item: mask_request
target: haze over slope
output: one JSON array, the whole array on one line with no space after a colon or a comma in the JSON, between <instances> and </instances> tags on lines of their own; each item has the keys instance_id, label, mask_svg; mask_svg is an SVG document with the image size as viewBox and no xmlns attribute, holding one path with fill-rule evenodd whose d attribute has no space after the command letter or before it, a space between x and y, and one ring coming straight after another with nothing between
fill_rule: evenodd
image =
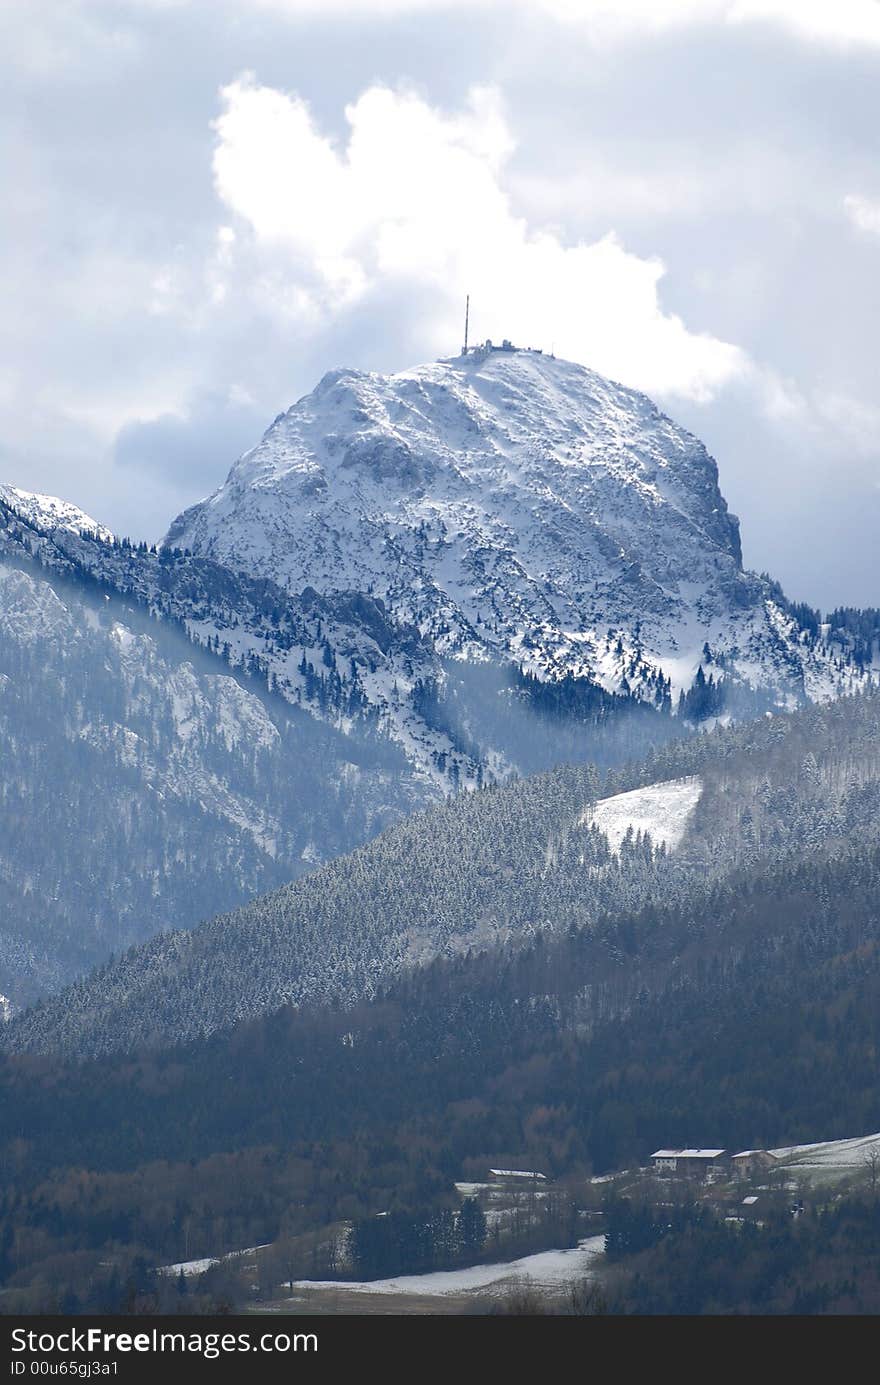
<instances>
[{"instance_id":1,"label":"haze over slope","mask_svg":"<svg viewBox=\"0 0 880 1385\"><path fill-rule=\"evenodd\" d=\"M175 598L195 612L203 587L219 590L212 573L163 571L157 557L116 548L66 529L72 507L45 509L39 497L26 506L31 519L60 520L72 544L102 556L108 578L117 564L119 581L100 585L65 556L65 550L0 504L0 992L17 1008L65 983L112 953L163 928L188 926L301 873L322 858L347 849L423 799L411 786L406 758L362 725L345 736L271 695L263 682L231 667L218 648L199 648L189 640L176 617ZM254 593L232 580L226 586L241 619L253 608Z\"/></svg>"}]
</instances>

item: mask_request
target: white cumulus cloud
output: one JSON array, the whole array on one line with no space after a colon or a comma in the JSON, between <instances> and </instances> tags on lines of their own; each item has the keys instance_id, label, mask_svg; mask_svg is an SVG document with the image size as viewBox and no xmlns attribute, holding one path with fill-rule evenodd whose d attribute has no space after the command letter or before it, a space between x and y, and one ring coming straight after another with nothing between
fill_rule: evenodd
<instances>
[{"instance_id":1,"label":"white cumulus cloud","mask_svg":"<svg viewBox=\"0 0 880 1385\"><path fill-rule=\"evenodd\" d=\"M849 195L844 198L844 208L847 215L852 222L859 230L880 234L880 200L874 200L858 195Z\"/></svg>"},{"instance_id":2,"label":"white cumulus cloud","mask_svg":"<svg viewBox=\"0 0 880 1385\"><path fill-rule=\"evenodd\" d=\"M473 89L463 110L450 114L436 109L415 92L373 85L346 109L347 138L338 142L320 130L305 101L244 76L222 89L222 111L216 122L215 189L238 233L225 235L223 266L215 263L214 276L249 276L252 291L310 326L388 299L405 302L408 284L425 352L454 350L459 343L464 294L471 292L475 334L544 346L649 391L704 400L750 367L738 346L692 330L660 302L663 262L630 253L611 229L598 241L566 243L552 227L532 226L514 212L504 184L505 166L514 145L498 93L492 88Z\"/></svg>"}]
</instances>

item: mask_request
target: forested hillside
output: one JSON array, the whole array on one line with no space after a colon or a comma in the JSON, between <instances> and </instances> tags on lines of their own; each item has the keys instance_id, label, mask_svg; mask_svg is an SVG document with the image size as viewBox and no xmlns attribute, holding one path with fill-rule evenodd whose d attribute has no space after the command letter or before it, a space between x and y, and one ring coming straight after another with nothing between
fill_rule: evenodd
<instances>
[{"instance_id":1,"label":"forested hillside","mask_svg":"<svg viewBox=\"0 0 880 1385\"><path fill-rule=\"evenodd\" d=\"M566 756L614 765L683 729L668 712L576 679L557 706L513 666L470 679L464 665L450 681L417 630L390 623L381 603L360 593L289 596L266 579L252 580L192 555L127 543L99 530L71 506L4 490L0 496L0 989L17 1010L140 939L206 919L353 847L399 817L460 789L508 775L516 748L527 748L526 763L542 768ZM398 710L381 712L374 692L383 685ZM470 713L478 703L485 711L479 724Z\"/></svg>"},{"instance_id":2,"label":"forested hillside","mask_svg":"<svg viewBox=\"0 0 880 1385\"><path fill-rule=\"evenodd\" d=\"M836 1198L810 1197L804 1210L793 1218L788 1199L781 1199L760 1222L741 1222L692 1205L670 1221L668 1209L658 1209L647 1218L647 1239L640 1250L617 1259L607 1304L612 1312L633 1314L871 1314L880 1313L880 1270L877 1263L880 1244L880 1200L874 1194ZM610 1209L614 1230L639 1216L623 1203Z\"/></svg>"},{"instance_id":3,"label":"forested hillside","mask_svg":"<svg viewBox=\"0 0 880 1385\"><path fill-rule=\"evenodd\" d=\"M547 682L511 660L443 656L417 628L392 621L382 602L366 592L290 594L268 580L231 572L208 557L116 539L61 502L5 491L0 497L0 729L4 750L0 802L0 990L18 1010L137 941L209 918L368 839L388 823L460 789L472 790L565 760L596 765L599 781L575 769L548 787L549 807L525 797L517 808L462 807L461 826L414 828L413 916L403 917L401 893L377 907L385 868L397 879L394 841L368 861L370 918L360 920L356 888L326 880L327 925L302 928L283 899L266 904L261 958L247 959L255 919L234 919L228 939L242 971L212 976L208 933L192 966L187 944L174 938L124 966L130 1002L130 1028L123 1034L97 1016L116 1006L112 976L95 1014L101 1042L83 1036L83 1050L205 1032L267 1006L322 995L348 1002L412 960L504 935L585 920L649 894L660 872L664 890L682 885L657 863L629 862L625 883L604 867L601 844L565 813L584 811L613 769L714 720L724 702L722 656L706 647L694 686L673 707L667 680L644 673L638 697L626 684L637 663L624 659L617 692L570 673ZM861 677L873 645L871 612L838 612L859 646L840 654L825 630L826 654L844 682ZM485 844L494 837L514 845L516 891L498 892L506 877ZM436 829L458 838L436 872L417 837ZM587 884L558 884L570 854L602 869ZM653 777L673 776L702 749L657 760ZM792 834L781 802L769 807L773 833ZM813 613L803 612L802 640L815 643ZM840 835L840 825L819 819L809 830ZM75 1003L66 1042L80 1043ZM280 951L277 970L266 959L273 935ZM752 836L758 841L763 799L753 812ZM162 970L157 990L142 971Z\"/></svg>"},{"instance_id":4,"label":"forested hillside","mask_svg":"<svg viewBox=\"0 0 880 1385\"><path fill-rule=\"evenodd\" d=\"M647 907L680 909L699 919L712 909L712 894L737 870L743 878L768 866L809 862L873 844L880 834L880 697L868 694L665 746L640 765L601 777L592 766L574 766L467 795L392 827L368 845L231 914L221 915L193 932L160 935L4 1029L1 1042L10 1049L93 1055L110 1050L191 1039L287 1003L327 1003L349 1006L375 993L408 967L436 956L575 931L599 939L613 933L621 914ZM643 784L698 777L702 792L683 839L675 850L655 849L649 835L631 834L614 853L591 819L595 800ZM642 946L636 933L631 950L637 960Z\"/></svg>"},{"instance_id":5,"label":"forested hillside","mask_svg":"<svg viewBox=\"0 0 880 1385\"><path fill-rule=\"evenodd\" d=\"M535 1167L560 1180L640 1164L659 1145L775 1146L876 1130L880 1124L876 1058L880 1041L880 848L823 861L735 876L698 911L647 908L619 917L601 938L584 931L444 961L410 973L380 999L345 1012L288 1009L187 1047L75 1066L28 1056L0 1060L0 1151L7 1180L0 1221L8 1287L46 1295L45 1276L77 1293L84 1267L137 1251L149 1265L312 1233L325 1245L329 1226L390 1209L421 1217L454 1204L453 1179L484 1178L488 1167ZM302 1248L295 1273L325 1272L325 1261Z\"/></svg>"},{"instance_id":6,"label":"forested hillside","mask_svg":"<svg viewBox=\"0 0 880 1385\"><path fill-rule=\"evenodd\" d=\"M194 647L177 625L154 619L138 606L27 564L8 560L0 565L0 988L17 1009L146 936L171 927L186 927L299 874L327 855L348 849L413 805L402 754L365 726L359 735L344 736L272 695L261 681L232 671L219 655Z\"/></svg>"}]
</instances>

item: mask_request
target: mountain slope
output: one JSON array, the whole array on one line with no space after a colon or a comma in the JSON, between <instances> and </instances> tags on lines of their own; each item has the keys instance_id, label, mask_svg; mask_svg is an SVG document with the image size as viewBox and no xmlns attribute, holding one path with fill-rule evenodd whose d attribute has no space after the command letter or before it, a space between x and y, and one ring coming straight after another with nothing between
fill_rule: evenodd
<instances>
[{"instance_id":1,"label":"mountain slope","mask_svg":"<svg viewBox=\"0 0 880 1385\"><path fill-rule=\"evenodd\" d=\"M612 762L674 733L673 721L629 700L574 688L583 705L540 716L515 671L460 688L465 719L479 712L487 726L463 727L457 706L438 707L438 657L416 629L391 621L381 601L361 592L288 594L270 580L237 574L209 559L113 538L73 505L6 487L0 492L0 729L5 751L0 772L0 988L18 1009L137 940L169 927L188 926L362 842L393 819L508 767L496 750L500 704L508 722L507 745L518 743L539 767L569 756ZM630 714L618 728L617 708Z\"/></svg>"},{"instance_id":2,"label":"mountain slope","mask_svg":"<svg viewBox=\"0 0 880 1385\"><path fill-rule=\"evenodd\" d=\"M628 774L608 777L602 807L599 778L592 767L572 767L460 798L392 827L368 844L261 899L190 932L159 936L6 1027L0 1040L9 1049L97 1054L109 1050L193 1039L286 1004L327 1003L351 1007L418 963L503 943L519 946L537 935L586 930L613 959L621 947L617 921L625 911L663 907L683 910L697 935L711 926L713 892L735 872L812 859L876 842L880 828L880 697L872 693L671 745ZM684 780L691 806L684 815L679 791L636 796L629 833L619 831L626 790ZM646 798L651 798L658 835L665 835L660 803L667 802L670 847L657 850L637 828ZM636 960L642 942L635 931L622 946ZM614 829L613 850L599 825Z\"/></svg>"},{"instance_id":3,"label":"mountain slope","mask_svg":"<svg viewBox=\"0 0 880 1385\"><path fill-rule=\"evenodd\" d=\"M0 990L17 1008L161 928L188 926L308 870L319 860L350 848L425 799L413 785L406 758L363 722L344 735L272 694L263 681L232 670L220 652L194 646L176 619L160 618L148 600L88 581L72 563L34 561L22 536L49 546L49 541L8 513L0 515Z\"/></svg>"},{"instance_id":4,"label":"mountain slope","mask_svg":"<svg viewBox=\"0 0 880 1385\"><path fill-rule=\"evenodd\" d=\"M876 675L876 613L840 612L841 631L788 602L770 581L742 572L736 520L729 516L706 450L643 398L582 369L535 353L483 351L388 378L336 371L276 422L216 495L177 521L160 551L116 538L70 503L0 487L0 651L7 754L1 783L0 888L5 891L0 983L17 1007L134 939L214 913L359 843L393 818L454 792L567 761L618 766L706 721L861 688ZM155 846L144 852L128 804L146 802ZM88 834L95 803L108 813L106 834ZM218 853L199 847L210 822L223 844ZM45 796L40 766L53 766L59 790Z\"/></svg>"},{"instance_id":5,"label":"mountain slope","mask_svg":"<svg viewBox=\"0 0 880 1385\"><path fill-rule=\"evenodd\" d=\"M0 1234L5 1231L8 1310L20 1308L14 1292L31 1282L43 1297L60 1284L82 1285L87 1248L98 1262L130 1245L160 1264L280 1240L279 1279L338 1272L320 1256L337 1222L385 1211L453 1205L452 1179L483 1180L489 1167L542 1169L594 1210L606 1189L589 1185L589 1173L634 1168L660 1145L716 1142L728 1148L764 1147L877 1130L876 1050L880 993L880 849L871 850L740 876L714 893L712 913L656 909L618 915L616 930L603 941L585 931L412 971L380 1001L345 1012L288 1009L188 1047L80 1065L22 1057L0 1058L0 1154L7 1172L7 1192L0 1200Z\"/></svg>"}]
</instances>

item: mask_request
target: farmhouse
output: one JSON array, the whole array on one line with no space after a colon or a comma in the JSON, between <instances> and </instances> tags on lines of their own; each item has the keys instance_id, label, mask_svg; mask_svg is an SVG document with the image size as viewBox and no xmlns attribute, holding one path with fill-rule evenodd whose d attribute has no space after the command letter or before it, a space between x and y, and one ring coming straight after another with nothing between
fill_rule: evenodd
<instances>
[{"instance_id":1,"label":"farmhouse","mask_svg":"<svg viewBox=\"0 0 880 1385\"><path fill-rule=\"evenodd\" d=\"M741 1151L731 1156L731 1167L736 1176L743 1177L749 1177L766 1171L774 1166L777 1162L776 1158L770 1151L757 1149Z\"/></svg>"},{"instance_id":2,"label":"farmhouse","mask_svg":"<svg viewBox=\"0 0 880 1385\"><path fill-rule=\"evenodd\" d=\"M710 1182L727 1172L729 1164L729 1156L724 1149L682 1148L678 1149L660 1149L651 1154L651 1161L654 1171L660 1174L702 1178Z\"/></svg>"}]
</instances>

